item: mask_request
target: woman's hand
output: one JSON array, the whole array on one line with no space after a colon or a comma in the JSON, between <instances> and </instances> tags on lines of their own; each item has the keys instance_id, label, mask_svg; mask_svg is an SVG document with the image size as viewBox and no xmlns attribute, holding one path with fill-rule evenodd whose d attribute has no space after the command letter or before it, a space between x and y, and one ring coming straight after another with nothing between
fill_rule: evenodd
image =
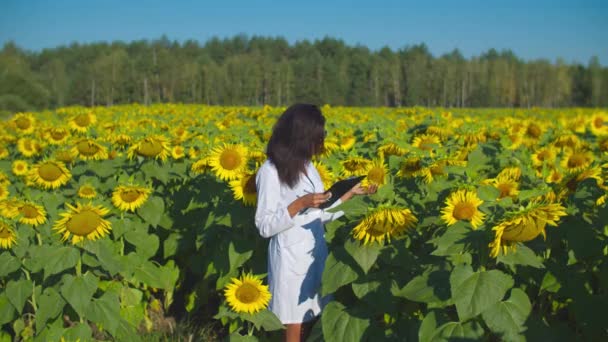
<instances>
[{"instance_id":1,"label":"woman's hand","mask_svg":"<svg viewBox=\"0 0 608 342\"><path fill-rule=\"evenodd\" d=\"M341 199L343 202L348 200L354 196L355 195L364 195L373 194L377 192L378 186L377 184L371 184L366 188L361 186L361 182L354 186L354 187L341 197Z\"/></svg>"},{"instance_id":2,"label":"woman's hand","mask_svg":"<svg viewBox=\"0 0 608 342\"><path fill-rule=\"evenodd\" d=\"M318 208L321 204L325 202L331 197L331 192L325 193L310 193L298 198L289 205L288 208L289 213L292 217L302 210L308 208Z\"/></svg>"}]
</instances>

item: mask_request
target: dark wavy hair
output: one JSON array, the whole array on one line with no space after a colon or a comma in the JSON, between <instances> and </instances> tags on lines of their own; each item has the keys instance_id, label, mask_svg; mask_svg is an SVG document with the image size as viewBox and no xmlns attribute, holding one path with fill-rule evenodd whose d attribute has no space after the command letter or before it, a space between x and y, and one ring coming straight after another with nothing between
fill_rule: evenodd
<instances>
[{"instance_id":1,"label":"dark wavy hair","mask_svg":"<svg viewBox=\"0 0 608 342\"><path fill-rule=\"evenodd\" d=\"M283 112L274 126L266 151L268 158L276 167L280 181L292 188L297 184L301 173L305 171L306 164L313 156L322 152L324 144L325 132L324 125L326 120L317 106L310 104L294 104Z\"/></svg>"}]
</instances>

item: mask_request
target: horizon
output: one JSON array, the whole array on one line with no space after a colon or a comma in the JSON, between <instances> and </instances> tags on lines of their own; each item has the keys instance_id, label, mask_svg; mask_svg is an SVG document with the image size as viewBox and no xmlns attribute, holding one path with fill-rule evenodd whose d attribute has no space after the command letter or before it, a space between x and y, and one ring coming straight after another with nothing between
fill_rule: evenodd
<instances>
[{"instance_id":1,"label":"horizon","mask_svg":"<svg viewBox=\"0 0 608 342\"><path fill-rule=\"evenodd\" d=\"M0 44L11 42L23 50L35 53L48 49L67 47L75 43L81 45L101 43L111 44L117 42L128 44L135 41L156 41L165 36L172 42L183 43L191 39L202 46L214 37L223 40L243 34L248 37L283 38L292 46L305 40L313 43L326 37L342 41L347 46L365 46L371 51L378 51L385 46L394 51L423 43L435 58L457 49L467 59L480 56L492 49L498 52L510 51L522 61L547 60L555 64L560 58L567 64L587 64L595 55L603 67L608 64L608 23L608 6L599 1L540 1L531 5L521 1L515 1L494 7L478 1L467 1L456 4L445 1L437 1L431 5L406 3L387 0L370 5L362 1L348 2L342 0L323 5L313 1L305 6L298 4L273 4L267 0L252 4L242 1L233 1L234 8L217 5L213 7L198 2L178 1L166 6L161 1L121 4L115 0L98 3L82 3L70 0L47 3L40 1L23 2L8 0L0 14ZM296 13L296 20L289 21L285 13Z\"/></svg>"}]
</instances>

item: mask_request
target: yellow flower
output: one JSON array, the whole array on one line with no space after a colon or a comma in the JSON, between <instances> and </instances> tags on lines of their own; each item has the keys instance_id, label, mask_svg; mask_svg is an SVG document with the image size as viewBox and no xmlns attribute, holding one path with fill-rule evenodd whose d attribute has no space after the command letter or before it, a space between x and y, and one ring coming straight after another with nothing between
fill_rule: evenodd
<instances>
[{"instance_id":1,"label":"yellow flower","mask_svg":"<svg viewBox=\"0 0 608 342\"><path fill-rule=\"evenodd\" d=\"M531 157L533 165L537 167L541 167L545 164L547 164L551 165L555 159L556 157L556 152L553 147L549 146L550 147L545 147L538 150L534 153L533 153Z\"/></svg>"},{"instance_id":2,"label":"yellow flower","mask_svg":"<svg viewBox=\"0 0 608 342\"><path fill-rule=\"evenodd\" d=\"M436 145L441 146L440 138L438 136L434 135L426 134L416 136L413 140L412 145L413 146L425 151L429 151L432 155L435 147L432 145Z\"/></svg>"},{"instance_id":3,"label":"yellow flower","mask_svg":"<svg viewBox=\"0 0 608 342\"><path fill-rule=\"evenodd\" d=\"M228 304L232 310L238 313L248 313L253 314L266 308L271 298L271 295L267 285L262 285L262 280L252 274L244 274L239 278L232 278L231 283L226 286L224 290L224 294Z\"/></svg>"},{"instance_id":4,"label":"yellow flower","mask_svg":"<svg viewBox=\"0 0 608 342\"><path fill-rule=\"evenodd\" d=\"M563 158L561 162L561 167L568 172L572 173L580 171L584 169L590 165L594 158L592 152L586 150L574 149L568 149Z\"/></svg>"},{"instance_id":5,"label":"yellow flower","mask_svg":"<svg viewBox=\"0 0 608 342\"><path fill-rule=\"evenodd\" d=\"M210 157L206 157L199 160L192 164L191 169L191 171L195 174L200 174L205 172L211 169L210 162Z\"/></svg>"},{"instance_id":6,"label":"yellow flower","mask_svg":"<svg viewBox=\"0 0 608 342\"><path fill-rule=\"evenodd\" d=\"M559 183L561 182L563 178L563 174L556 168L553 168L550 172L548 176L545 178L545 182L548 183Z\"/></svg>"},{"instance_id":7,"label":"yellow flower","mask_svg":"<svg viewBox=\"0 0 608 342\"><path fill-rule=\"evenodd\" d=\"M408 150L397 145L394 143L390 142L385 144L384 144L377 149L379 155L383 158L390 156L390 155L401 156L405 155L408 151Z\"/></svg>"},{"instance_id":8,"label":"yellow flower","mask_svg":"<svg viewBox=\"0 0 608 342\"><path fill-rule=\"evenodd\" d=\"M38 154L42 151L42 147L37 140L30 138L24 137L17 140L17 148L20 153L25 157L31 157Z\"/></svg>"},{"instance_id":9,"label":"yellow flower","mask_svg":"<svg viewBox=\"0 0 608 342\"><path fill-rule=\"evenodd\" d=\"M135 185L118 185L114 190L112 196L112 202L114 206L123 211L133 211L143 205L149 196L152 191L151 189Z\"/></svg>"},{"instance_id":10,"label":"yellow flower","mask_svg":"<svg viewBox=\"0 0 608 342\"><path fill-rule=\"evenodd\" d=\"M171 150L168 141L164 136L160 135L154 135L142 139L128 149L128 158L133 159L137 155L150 158L159 159L164 162L170 154Z\"/></svg>"},{"instance_id":11,"label":"yellow flower","mask_svg":"<svg viewBox=\"0 0 608 342\"><path fill-rule=\"evenodd\" d=\"M400 166L400 170L398 171L397 176L407 178L418 176L421 172L423 168L421 159L416 157L412 157L405 160L401 162Z\"/></svg>"},{"instance_id":12,"label":"yellow flower","mask_svg":"<svg viewBox=\"0 0 608 342\"><path fill-rule=\"evenodd\" d=\"M9 150L4 146L0 146L0 159L3 159L9 156Z\"/></svg>"},{"instance_id":13,"label":"yellow flower","mask_svg":"<svg viewBox=\"0 0 608 342\"><path fill-rule=\"evenodd\" d=\"M54 155L56 159L64 163L68 164L72 164L78 154L78 152L73 149L60 149L56 150Z\"/></svg>"},{"instance_id":14,"label":"yellow flower","mask_svg":"<svg viewBox=\"0 0 608 342\"><path fill-rule=\"evenodd\" d=\"M54 127L47 130L45 135L46 137L46 141L53 145L61 145L67 142L70 136L70 134L68 130L64 128L60 127Z\"/></svg>"},{"instance_id":15,"label":"yellow flower","mask_svg":"<svg viewBox=\"0 0 608 342\"><path fill-rule=\"evenodd\" d=\"M19 201L16 207L20 215L18 222L31 225L35 227L46 222L47 221L46 214L44 207L28 200Z\"/></svg>"},{"instance_id":16,"label":"yellow flower","mask_svg":"<svg viewBox=\"0 0 608 342\"><path fill-rule=\"evenodd\" d=\"M473 229L477 229L483 222L485 215L477 208L484 202L477 196L476 192L462 189L452 193L446 200L446 205L442 210L442 218L447 224L449 226L454 224L461 220L466 221L470 221Z\"/></svg>"},{"instance_id":17,"label":"yellow flower","mask_svg":"<svg viewBox=\"0 0 608 342\"><path fill-rule=\"evenodd\" d=\"M224 144L223 146L214 148L209 157L209 164L219 179L224 180L233 180L239 177L240 174L246 170L247 164L247 148L240 144Z\"/></svg>"},{"instance_id":18,"label":"yellow flower","mask_svg":"<svg viewBox=\"0 0 608 342\"><path fill-rule=\"evenodd\" d=\"M597 136L604 136L608 135L608 113L604 112L597 112L591 116L589 124L592 133Z\"/></svg>"},{"instance_id":19,"label":"yellow flower","mask_svg":"<svg viewBox=\"0 0 608 342\"><path fill-rule=\"evenodd\" d=\"M79 157L84 160L104 160L108 159L107 148L96 142L92 139L88 139L84 138L77 141L71 152L75 155Z\"/></svg>"},{"instance_id":20,"label":"yellow flower","mask_svg":"<svg viewBox=\"0 0 608 342\"><path fill-rule=\"evenodd\" d=\"M368 176L362 180L361 184L363 187L367 187L370 185L375 184L379 186L385 185L387 182L388 168L385 163L383 159L379 158L380 159L375 159L367 166L365 171L366 172L362 173Z\"/></svg>"},{"instance_id":21,"label":"yellow flower","mask_svg":"<svg viewBox=\"0 0 608 342\"><path fill-rule=\"evenodd\" d=\"M85 239L94 240L103 237L111 231L111 223L102 217L109 213L109 210L101 205L95 206L90 203L82 205L78 202L75 207L66 202L69 211L59 214L62 218L56 221L53 228L57 233L62 234L62 241L66 241L72 236L71 244L77 244Z\"/></svg>"},{"instance_id":22,"label":"yellow flower","mask_svg":"<svg viewBox=\"0 0 608 342\"><path fill-rule=\"evenodd\" d=\"M96 115L91 112L84 112L86 113L81 113L72 117L68 122L69 127L73 130L82 133L86 133L90 127L96 123L97 121Z\"/></svg>"},{"instance_id":23,"label":"yellow flower","mask_svg":"<svg viewBox=\"0 0 608 342\"><path fill-rule=\"evenodd\" d=\"M257 192L255 180L255 173L243 173L243 175L238 179L230 181L229 184L233 192L234 198L236 200L242 200L245 205L255 205L257 200Z\"/></svg>"},{"instance_id":24,"label":"yellow flower","mask_svg":"<svg viewBox=\"0 0 608 342\"><path fill-rule=\"evenodd\" d=\"M510 177L506 176L500 176L500 175L490 181L491 186L492 185L500 191L498 198L501 199L506 197L510 197L515 198L519 193L518 186L519 188L519 183Z\"/></svg>"},{"instance_id":25,"label":"yellow flower","mask_svg":"<svg viewBox=\"0 0 608 342\"><path fill-rule=\"evenodd\" d=\"M550 203L546 204L530 202L526 208L508 216L499 222L492 230L495 231L495 238L493 242L488 245L491 249L490 257L497 257L501 251L506 254L509 248L515 249L515 243L529 241L541 234L545 237L546 235L545 229L546 225L557 226L557 222L562 216L566 216L565 208L559 203Z\"/></svg>"},{"instance_id":26,"label":"yellow flower","mask_svg":"<svg viewBox=\"0 0 608 342\"><path fill-rule=\"evenodd\" d=\"M356 137L355 139L354 135L348 135L341 138L339 143L340 149L345 150L345 151L351 149L354 145L356 141Z\"/></svg>"},{"instance_id":27,"label":"yellow flower","mask_svg":"<svg viewBox=\"0 0 608 342\"><path fill-rule=\"evenodd\" d=\"M355 176L364 174L366 170L372 162L366 159L358 157L351 157L341 162L340 163L343 169L342 174L346 177Z\"/></svg>"},{"instance_id":28,"label":"yellow flower","mask_svg":"<svg viewBox=\"0 0 608 342\"><path fill-rule=\"evenodd\" d=\"M180 145L179 145L172 147L171 152L172 158L176 160L181 159L185 157L185 152L184 148Z\"/></svg>"},{"instance_id":29,"label":"yellow flower","mask_svg":"<svg viewBox=\"0 0 608 342\"><path fill-rule=\"evenodd\" d=\"M333 184L335 177L333 173L323 164L320 162L314 161L313 164L314 166L317 170L320 176L323 183L325 189L328 189Z\"/></svg>"},{"instance_id":30,"label":"yellow flower","mask_svg":"<svg viewBox=\"0 0 608 342\"><path fill-rule=\"evenodd\" d=\"M28 163L26 161L20 160L15 160L12 164L12 171L15 175L20 176L26 175L28 173L29 167Z\"/></svg>"},{"instance_id":31,"label":"yellow flower","mask_svg":"<svg viewBox=\"0 0 608 342\"><path fill-rule=\"evenodd\" d=\"M96 197L97 193L95 189L92 185L88 184L85 184L80 186L77 193L80 198L91 199Z\"/></svg>"},{"instance_id":32,"label":"yellow flower","mask_svg":"<svg viewBox=\"0 0 608 342\"><path fill-rule=\"evenodd\" d=\"M365 245L377 242L382 244L385 238L390 242L390 238L394 236L400 236L409 229L414 227L418 221L417 219L409 209L403 208L380 207L376 209L368 215L353 229L352 233L354 238L360 241Z\"/></svg>"},{"instance_id":33,"label":"yellow flower","mask_svg":"<svg viewBox=\"0 0 608 342\"><path fill-rule=\"evenodd\" d=\"M35 119L31 113L18 113L12 118L11 122L13 123L16 130L19 135L27 135L33 133L35 128Z\"/></svg>"},{"instance_id":34,"label":"yellow flower","mask_svg":"<svg viewBox=\"0 0 608 342\"><path fill-rule=\"evenodd\" d=\"M33 183L45 189L55 189L67 183L72 178L70 171L66 168L64 164L58 161L48 160L35 164L28 173L29 180Z\"/></svg>"},{"instance_id":35,"label":"yellow flower","mask_svg":"<svg viewBox=\"0 0 608 342\"><path fill-rule=\"evenodd\" d=\"M16 242L16 234L13 227L4 219L0 219L0 247L6 249L11 248Z\"/></svg>"}]
</instances>

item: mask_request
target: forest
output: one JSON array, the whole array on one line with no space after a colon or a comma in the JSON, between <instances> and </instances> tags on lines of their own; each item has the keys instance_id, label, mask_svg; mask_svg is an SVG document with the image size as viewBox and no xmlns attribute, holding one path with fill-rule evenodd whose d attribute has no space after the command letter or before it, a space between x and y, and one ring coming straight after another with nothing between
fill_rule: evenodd
<instances>
[{"instance_id":1,"label":"forest","mask_svg":"<svg viewBox=\"0 0 608 342\"><path fill-rule=\"evenodd\" d=\"M458 49L435 57L425 44L406 45L396 50L386 47L376 50L360 45L350 46L342 40L329 37L312 41L304 40L291 44L283 38L240 35L227 38L211 38L203 43L193 40L181 42L171 40L164 36L158 39L121 42L78 43L35 51L26 51L13 42L6 43L0 52L0 110L7 112L38 110L72 105L105 106L127 103L198 103L212 105L283 106L296 102L305 102L338 106L371 106L488 107L608 107L608 68L601 65L597 57L592 56L586 65L569 63L559 58L553 62L547 59L525 60L515 55L511 50L492 50L466 59Z\"/></svg>"}]
</instances>

